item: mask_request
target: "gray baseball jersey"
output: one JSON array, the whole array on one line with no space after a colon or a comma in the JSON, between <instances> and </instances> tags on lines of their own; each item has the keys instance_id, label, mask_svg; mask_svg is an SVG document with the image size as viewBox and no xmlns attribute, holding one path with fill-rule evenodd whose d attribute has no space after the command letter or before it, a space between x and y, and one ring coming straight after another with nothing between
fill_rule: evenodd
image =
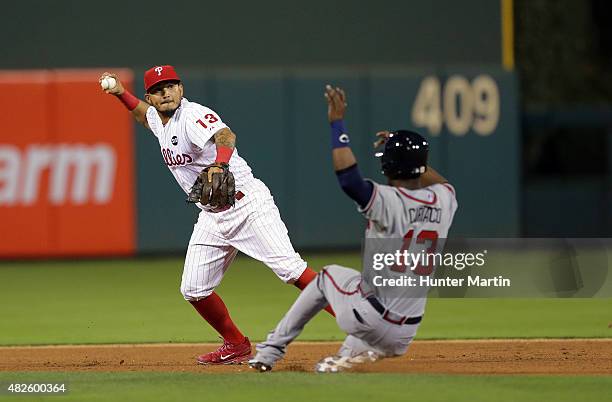
<instances>
[{"instance_id":1,"label":"gray baseball jersey","mask_svg":"<svg viewBox=\"0 0 612 402\"><path fill-rule=\"evenodd\" d=\"M448 183L432 185L421 189L413 190L374 183L374 192L367 206L359 210L368 221L365 235L367 239L401 239L405 249L414 255L424 252L442 252L457 206L454 187ZM388 309L406 316L421 316L424 312L426 300L423 288L403 287L400 294L396 292L375 291L378 289L368 289L376 294L383 305ZM435 266L420 264L412 269L397 266L392 270L387 269L386 276L401 275L408 276L431 275Z\"/></svg>"},{"instance_id":2,"label":"gray baseball jersey","mask_svg":"<svg viewBox=\"0 0 612 402\"><path fill-rule=\"evenodd\" d=\"M274 330L269 333L265 341L257 344L257 354L253 360L272 366L285 355L286 348L301 332L305 325L327 304L331 305L336 315L336 321L347 336L337 355L345 357L355 357L371 350L381 357L403 355L416 334L425 305L425 297L382 298L378 300L390 315L384 315L374 307L362 288L362 273L353 269L336 265L325 266L318 278L306 287ZM410 239L409 244L415 244L429 248L434 247L447 236L457 205L454 188L448 184L438 184L415 190L393 187L374 183L374 189L370 202L360 211L368 220L366 237L382 239L402 238Z\"/></svg>"}]
</instances>

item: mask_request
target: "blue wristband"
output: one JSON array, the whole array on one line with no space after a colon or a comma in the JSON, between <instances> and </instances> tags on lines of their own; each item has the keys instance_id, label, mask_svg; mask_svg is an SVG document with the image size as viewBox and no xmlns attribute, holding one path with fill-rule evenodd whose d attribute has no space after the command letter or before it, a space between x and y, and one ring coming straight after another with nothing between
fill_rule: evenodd
<instances>
[{"instance_id":1,"label":"blue wristband","mask_svg":"<svg viewBox=\"0 0 612 402\"><path fill-rule=\"evenodd\" d=\"M340 148L344 147L348 147L350 142L348 134L346 134L344 126L343 120L337 120L330 123L331 130L331 141L332 149Z\"/></svg>"}]
</instances>

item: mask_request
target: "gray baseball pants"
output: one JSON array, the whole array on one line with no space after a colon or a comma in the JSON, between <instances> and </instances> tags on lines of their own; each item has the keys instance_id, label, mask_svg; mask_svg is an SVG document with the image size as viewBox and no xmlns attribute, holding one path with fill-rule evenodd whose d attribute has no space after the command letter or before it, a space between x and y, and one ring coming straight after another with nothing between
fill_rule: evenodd
<instances>
[{"instance_id":1,"label":"gray baseball pants","mask_svg":"<svg viewBox=\"0 0 612 402\"><path fill-rule=\"evenodd\" d=\"M397 325L384 320L379 312L375 310L362 295L358 287L361 280L361 273L355 270L337 265L326 266L302 292L274 330L269 333L265 341L256 345L257 354L254 359L271 366L285 355L287 346L301 333L306 323L329 303L336 314L337 325L348 335L337 353L342 356L354 357L366 351L373 351L384 357L398 356L404 354L415 335L419 325Z\"/></svg>"}]
</instances>

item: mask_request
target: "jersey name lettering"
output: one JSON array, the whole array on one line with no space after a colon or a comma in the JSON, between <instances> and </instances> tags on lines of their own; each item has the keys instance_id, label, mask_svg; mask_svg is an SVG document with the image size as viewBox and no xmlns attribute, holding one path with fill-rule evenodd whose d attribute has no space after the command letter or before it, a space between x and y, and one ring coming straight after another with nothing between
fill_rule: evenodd
<instances>
[{"instance_id":1,"label":"jersey name lettering","mask_svg":"<svg viewBox=\"0 0 612 402\"><path fill-rule=\"evenodd\" d=\"M172 150L166 148L162 148L162 154L164 161L167 166L179 166L188 164L192 163L192 159L190 155L186 154L180 154L174 155Z\"/></svg>"},{"instance_id":2,"label":"jersey name lettering","mask_svg":"<svg viewBox=\"0 0 612 402\"><path fill-rule=\"evenodd\" d=\"M442 216L442 212L441 208L435 208L427 206L421 206L417 208L409 208L410 225L416 222L421 222L440 223Z\"/></svg>"}]
</instances>

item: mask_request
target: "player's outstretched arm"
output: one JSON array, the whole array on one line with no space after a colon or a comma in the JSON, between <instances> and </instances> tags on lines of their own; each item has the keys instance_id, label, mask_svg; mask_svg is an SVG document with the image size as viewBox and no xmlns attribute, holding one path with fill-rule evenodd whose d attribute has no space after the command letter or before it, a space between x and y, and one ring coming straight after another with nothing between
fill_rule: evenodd
<instances>
[{"instance_id":1,"label":"player's outstretched arm","mask_svg":"<svg viewBox=\"0 0 612 402\"><path fill-rule=\"evenodd\" d=\"M104 92L108 94L113 95L121 101L131 113L137 122L148 128L149 128L146 117L146 113L150 105L136 97L124 88L121 82L118 78L116 74L105 72L100 76L99 81L102 86L103 80L110 78L115 79L115 85L107 88L102 87Z\"/></svg>"},{"instance_id":2,"label":"player's outstretched arm","mask_svg":"<svg viewBox=\"0 0 612 402\"><path fill-rule=\"evenodd\" d=\"M328 120L331 126L332 132L332 154L334 169L336 172L347 168L356 164L356 159L349 145L349 137L345 132L343 120L347 105L346 100L346 95L343 89L338 87L334 88L330 85L326 85L325 91L325 95L328 105Z\"/></svg>"},{"instance_id":3,"label":"player's outstretched arm","mask_svg":"<svg viewBox=\"0 0 612 402\"><path fill-rule=\"evenodd\" d=\"M347 105L345 92L340 88L327 85L325 89L325 95L328 105L328 118L331 128L331 139L333 164L340 186L347 195L355 201L363 208L368 204L373 192L373 184L363 179L357 165L357 161L349 145L350 142L349 137L344 128L344 124L343 120Z\"/></svg>"}]
</instances>

